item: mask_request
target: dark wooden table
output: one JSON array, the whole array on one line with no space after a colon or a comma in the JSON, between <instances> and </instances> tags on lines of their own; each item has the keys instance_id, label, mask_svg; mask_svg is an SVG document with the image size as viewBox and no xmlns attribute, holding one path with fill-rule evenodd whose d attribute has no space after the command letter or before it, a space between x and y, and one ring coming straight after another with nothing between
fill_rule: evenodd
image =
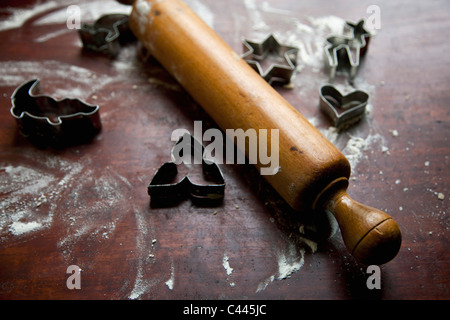
<instances>
[{"instance_id":1,"label":"dark wooden table","mask_svg":"<svg viewBox=\"0 0 450 320\"><path fill-rule=\"evenodd\" d=\"M367 267L360 264L346 251L338 231L327 240L322 225L315 233L301 232L319 226L308 219L292 219L284 203L251 166L221 164L226 183L225 201L217 207L200 207L187 200L170 208L151 208L146 188L158 166L170 160L171 134L178 127L193 131L194 121L202 121L203 129L216 127L211 120L154 59L145 56L137 43L124 46L118 56L113 58L83 50L76 30L68 29L66 22L74 17L66 10L70 3L78 6L82 23L91 23L101 15L114 12L128 13L130 9L113 1L41 1L3 1L0 10L0 208L0 299L354 299L358 298L403 299L448 299L450 282L448 241L450 188L449 183L450 85L449 3L442 1L377 1L380 23L352 87L344 76L338 76L333 83L343 90L362 89L370 93L370 102L363 121L344 131L336 132L328 119L319 110L319 87L328 82L323 59L324 39L332 33L341 32L344 21L356 21L372 16L366 11L374 1L230 1L192 0L187 2L238 54L242 53L242 37L259 41L272 31L280 42L300 47L299 67L290 87L276 87L279 92L347 155L353 166L349 193L354 199L386 211L399 223L403 234L402 248L394 260L381 266L381 289L369 289ZM91 143L63 148L37 148L19 134L16 123L10 113L11 95L18 85L39 77L44 92L56 98L71 97L99 105L103 129ZM80 289L69 289L67 270L72 264L80 268Z\"/></svg>"}]
</instances>

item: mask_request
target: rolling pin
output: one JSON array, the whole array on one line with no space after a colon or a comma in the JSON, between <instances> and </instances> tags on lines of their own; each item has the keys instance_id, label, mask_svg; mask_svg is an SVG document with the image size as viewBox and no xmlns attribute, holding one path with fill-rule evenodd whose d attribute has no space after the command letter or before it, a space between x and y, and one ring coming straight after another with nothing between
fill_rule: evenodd
<instances>
[{"instance_id":1,"label":"rolling pin","mask_svg":"<svg viewBox=\"0 0 450 320\"><path fill-rule=\"evenodd\" d=\"M256 130L265 129L279 129L279 169L276 174L263 176L290 206L298 212L307 211L317 212L329 211L334 215L339 225L344 243L351 254L363 264L384 264L395 257L401 245L401 234L398 224L388 215L381 211L354 201L346 192L351 169L348 161L342 153L312 125L269 84L261 77L199 17L182 0L136 0L130 15L130 27L137 38L223 130L230 129ZM257 163L257 168L261 168L263 164ZM269 134L268 143L271 143Z\"/></svg>"}]
</instances>

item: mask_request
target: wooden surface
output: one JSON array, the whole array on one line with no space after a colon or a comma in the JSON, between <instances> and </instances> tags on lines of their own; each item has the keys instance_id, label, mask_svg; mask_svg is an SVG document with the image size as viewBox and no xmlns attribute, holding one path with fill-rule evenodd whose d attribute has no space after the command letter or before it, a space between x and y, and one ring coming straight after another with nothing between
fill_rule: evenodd
<instances>
[{"instance_id":1,"label":"wooden surface","mask_svg":"<svg viewBox=\"0 0 450 320\"><path fill-rule=\"evenodd\" d=\"M358 264L345 249L338 231L328 240L329 228L306 212L293 214L251 166L221 164L227 186L224 202L220 207L198 207L187 201L170 208L151 208L147 185L158 167L170 159L171 135L174 129L185 128L193 132L194 120L203 121L203 130L217 126L154 59L145 57L138 44L127 45L115 59L82 50L76 30L69 30L66 25L68 1L37 3L31 1L6 2L1 9L0 95L0 298L5 299L348 299L360 298L403 299L449 299L449 265L448 240L449 167L449 56L445 54L450 46L444 39L449 29L449 4L442 2L379 2L381 23L354 82L354 88L366 90L371 96L369 108L363 120L348 130L337 134L319 110L319 87L329 81L323 67L322 47L324 38L343 20L357 21L369 15L365 10L373 3L364 1L335 3L283 1L228 1L192 0L188 2L238 54L242 53L241 37L260 40L273 31L281 42L301 47L298 70L290 88L276 87L283 96L347 155L353 166L348 193L356 200L386 211L399 223L403 236L402 248L394 260L381 267L381 289L367 289L367 266ZM55 97L76 97L100 106L103 129L92 143L58 150L36 148L18 134L17 127L9 111L11 94L18 85L36 77L40 78L44 92ZM111 1L111 7L97 1L78 1L82 22L92 22L102 14L130 10ZM68 290L66 269L73 264L81 268L81 289ZM333 82L341 89L351 89L343 76Z\"/></svg>"}]
</instances>

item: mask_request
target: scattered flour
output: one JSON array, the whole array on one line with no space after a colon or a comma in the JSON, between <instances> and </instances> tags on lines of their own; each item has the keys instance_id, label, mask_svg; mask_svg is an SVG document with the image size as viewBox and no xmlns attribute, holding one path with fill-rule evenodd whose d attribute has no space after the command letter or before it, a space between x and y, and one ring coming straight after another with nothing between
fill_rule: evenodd
<instances>
[{"instance_id":1,"label":"scattered flour","mask_svg":"<svg viewBox=\"0 0 450 320\"><path fill-rule=\"evenodd\" d=\"M234 269L230 267L228 254L224 253L222 261L222 265L224 269L225 269L228 276L231 276L231 273L232 275ZM235 282L231 282L229 283L230 287L235 287ZM230 277L228 277L227 280L228 282L230 278Z\"/></svg>"},{"instance_id":2,"label":"scattered flour","mask_svg":"<svg viewBox=\"0 0 450 320\"><path fill-rule=\"evenodd\" d=\"M136 9L132 11L131 16L132 19L135 19L132 21L139 21L139 31L141 35L145 34L146 27L148 23L148 20L152 5L149 3L143 0L136 0L138 1L134 4Z\"/></svg>"},{"instance_id":3,"label":"scattered flour","mask_svg":"<svg viewBox=\"0 0 450 320\"><path fill-rule=\"evenodd\" d=\"M60 0L58 1L50 1L23 8L6 8L5 11L10 15L5 19L0 22L0 31L12 29L20 27L30 19L42 14L45 14L32 22L36 25L65 24L69 16L66 8L74 2L70 0ZM116 1L109 1L106 6L104 0L98 0L96 1L78 1L77 6L80 10L80 15L82 19L81 23L85 23L94 21L103 15L113 12L118 13L129 14L131 10L130 6L123 5Z\"/></svg>"},{"instance_id":4,"label":"scattered flour","mask_svg":"<svg viewBox=\"0 0 450 320\"><path fill-rule=\"evenodd\" d=\"M136 300L137 299L143 294L147 293L153 286L157 285L160 281L161 280L155 279L144 279L144 273L142 269L138 269L138 272L136 276L135 283L133 289L128 298L132 300Z\"/></svg>"},{"instance_id":5,"label":"scattered flour","mask_svg":"<svg viewBox=\"0 0 450 320\"><path fill-rule=\"evenodd\" d=\"M40 43L45 42L51 39L73 32L73 30L69 29L63 29L52 32L51 32L38 37L34 39L35 42L39 42Z\"/></svg>"},{"instance_id":6,"label":"scattered flour","mask_svg":"<svg viewBox=\"0 0 450 320\"><path fill-rule=\"evenodd\" d=\"M294 273L301 269L304 264L304 249L297 249L294 243L289 243L287 250L282 250L278 251L277 255L278 271L261 282L257 285L256 293L265 290L268 285L275 280L281 280L285 279L289 277Z\"/></svg>"},{"instance_id":7,"label":"scattered flour","mask_svg":"<svg viewBox=\"0 0 450 320\"><path fill-rule=\"evenodd\" d=\"M281 252L278 256L278 270L277 279L280 280L284 279L288 277L293 273L297 272L303 266L304 262L304 249L299 250L300 255L298 255L296 246L290 242L289 247L287 252Z\"/></svg>"},{"instance_id":8,"label":"scattered flour","mask_svg":"<svg viewBox=\"0 0 450 320\"><path fill-rule=\"evenodd\" d=\"M42 228L43 226L41 223L34 221L26 223L15 221L9 227L10 232L16 236L21 235L28 232L37 230Z\"/></svg>"},{"instance_id":9,"label":"scattered flour","mask_svg":"<svg viewBox=\"0 0 450 320\"><path fill-rule=\"evenodd\" d=\"M172 261L171 270L171 275L169 279L165 283L170 290L173 290L175 279L175 275L173 262Z\"/></svg>"},{"instance_id":10,"label":"scattered flour","mask_svg":"<svg viewBox=\"0 0 450 320\"><path fill-rule=\"evenodd\" d=\"M144 294L148 293L151 288L159 283L162 279L155 279L151 274L146 277L146 263L148 259L152 259L154 256L154 242L152 222L151 223L152 216L149 220L140 210L135 209L134 212L138 231L136 237L136 244L138 259L137 273L131 293L129 294L128 298L133 300L139 298ZM172 290L175 278L173 269L171 273L171 277L165 284Z\"/></svg>"},{"instance_id":11,"label":"scattered flour","mask_svg":"<svg viewBox=\"0 0 450 320\"><path fill-rule=\"evenodd\" d=\"M389 150L384 144L385 142L384 137L378 133L371 133L367 134L359 133L360 136L353 136L345 132L340 132L336 127L330 127L326 128L319 128L319 131L329 140L339 148L349 161L352 168L355 168L366 152L376 150L378 147L380 152L388 152ZM308 119L314 126L315 119Z\"/></svg>"},{"instance_id":12,"label":"scattered flour","mask_svg":"<svg viewBox=\"0 0 450 320\"><path fill-rule=\"evenodd\" d=\"M262 32L262 35L265 36L270 29L270 28L263 19L262 15L257 6L256 1L257 0L244 0L244 3L247 10L248 16L250 20L252 23L252 29L256 31Z\"/></svg>"},{"instance_id":13,"label":"scattered flour","mask_svg":"<svg viewBox=\"0 0 450 320\"><path fill-rule=\"evenodd\" d=\"M443 200L445 199L445 195L444 193L435 191L429 188L427 188L427 192L428 191L434 194L439 200Z\"/></svg>"},{"instance_id":14,"label":"scattered flour","mask_svg":"<svg viewBox=\"0 0 450 320\"><path fill-rule=\"evenodd\" d=\"M215 16L213 12L204 4L201 1L197 0L185 0L186 4L201 18L206 24L212 28L214 28L214 22Z\"/></svg>"},{"instance_id":15,"label":"scattered flour","mask_svg":"<svg viewBox=\"0 0 450 320\"><path fill-rule=\"evenodd\" d=\"M67 97L84 99L108 84L116 80L115 78L105 75L95 73L88 69L54 60L45 60L40 62L32 61L0 61L0 68L3 75L0 79L0 86L16 86L34 78L41 78L41 85L44 91L46 86L50 87L52 85L47 85L45 79L52 79L52 84L57 81L53 79L65 79L55 87L59 88L52 91L44 93L53 95L57 98Z\"/></svg>"},{"instance_id":16,"label":"scattered flour","mask_svg":"<svg viewBox=\"0 0 450 320\"><path fill-rule=\"evenodd\" d=\"M229 262L229 258L225 253L223 257L222 264L223 266L226 271L227 275L231 275L233 271L233 268L230 267Z\"/></svg>"},{"instance_id":17,"label":"scattered flour","mask_svg":"<svg viewBox=\"0 0 450 320\"><path fill-rule=\"evenodd\" d=\"M43 13L48 10L52 9L57 8L58 4L54 1L50 1L38 5L27 7L29 8L22 9L6 8L6 12L10 15L5 19L0 22L0 31L2 31L21 27L27 20L39 14Z\"/></svg>"},{"instance_id":18,"label":"scattered flour","mask_svg":"<svg viewBox=\"0 0 450 320\"><path fill-rule=\"evenodd\" d=\"M61 178L47 170L39 170L27 165L16 164L14 165L10 164L0 168L0 192L8 195L7 197L3 197L0 203L0 241L5 241L9 239L8 233L16 236L20 236L52 226L56 206L55 202L61 199L61 193L66 189L71 187L71 178L79 173L83 168L78 164L72 164L64 160L59 159L60 169L64 177ZM49 163L55 162L54 159Z\"/></svg>"},{"instance_id":19,"label":"scattered flour","mask_svg":"<svg viewBox=\"0 0 450 320\"><path fill-rule=\"evenodd\" d=\"M374 144L378 144L383 141L382 135L377 134L373 135L369 134L366 138L356 137L351 136L346 145L344 149L342 150L344 154L349 161L352 168L356 167L357 164L363 155L363 152L369 149ZM383 153L383 145L381 150Z\"/></svg>"}]
</instances>

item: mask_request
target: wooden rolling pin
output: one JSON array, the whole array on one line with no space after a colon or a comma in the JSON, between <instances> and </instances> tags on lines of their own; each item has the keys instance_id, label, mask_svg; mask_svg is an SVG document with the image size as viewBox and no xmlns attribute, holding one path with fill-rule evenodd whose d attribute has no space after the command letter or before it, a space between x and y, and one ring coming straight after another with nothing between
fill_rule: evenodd
<instances>
[{"instance_id":1,"label":"wooden rolling pin","mask_svg":"<svg viewBox=\"0 0 450 320\"><path fill-rule=\"evenodd\" d=\"M365 264L384 264L396 256L401 244L401 232L396 222L386 213L359 203L351 199L346 192L350 170L350 165L344 155L263 79L205 23L181 0L136 0L130 18L130 26L136 36L150 52L203 108L223 130L230 129L279 129L279 169L277 174L264 176L277 192L297 211L322 211L327 210L333 213L340 227L342 236L347 248L356 259ZM255 164L259 169L263 165Z\"/></svg>"}]
</instances>

